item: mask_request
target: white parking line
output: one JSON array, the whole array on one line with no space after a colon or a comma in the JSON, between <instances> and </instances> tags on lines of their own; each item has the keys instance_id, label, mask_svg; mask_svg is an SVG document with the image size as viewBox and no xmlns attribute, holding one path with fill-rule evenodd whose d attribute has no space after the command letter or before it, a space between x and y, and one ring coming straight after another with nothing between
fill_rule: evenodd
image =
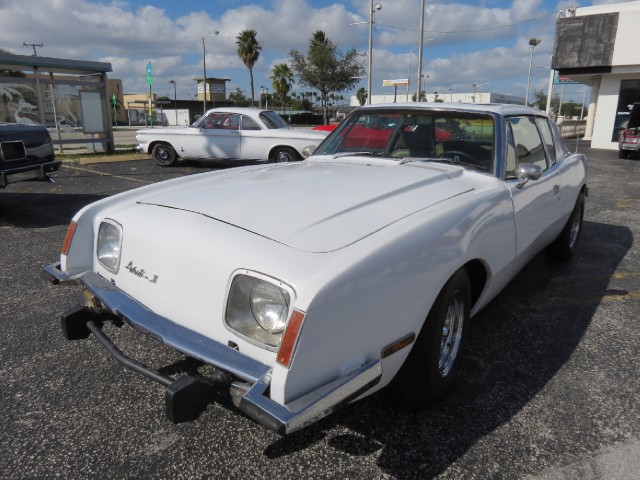
<instances>
[{"instance_id":1,"label":"white parking line","mask_svg":"<svg viewBox=\"0 0 640 480\"><path fill-rule=\"evenodd\" d=\"M80 171L82 172L96 174L102 176L108 176L136 182L144 184L151 184L156 182L143 180L138 178L134 178L126 176L107 173L79 167L67 165L63 165L63 168Z\"/></svg>"}]
</instances>

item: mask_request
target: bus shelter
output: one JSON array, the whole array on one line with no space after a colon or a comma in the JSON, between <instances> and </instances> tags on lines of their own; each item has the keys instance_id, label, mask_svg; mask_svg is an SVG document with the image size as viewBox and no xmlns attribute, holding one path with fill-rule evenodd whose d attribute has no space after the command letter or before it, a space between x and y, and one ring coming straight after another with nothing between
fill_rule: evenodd
<instances>
[{"instance_id":1,"label":"bus shelter","mask_svg":"<svg viewBox=\"0 0 640 480\"><path fill-rule=\"evenodd\" d=\"M111 105L107 93L107 72L113 71L110 63L7 54L0 54L0 122L45 125L49 130L54 143L62 153L63 148L88 148L98 151L113 151L115 146L111 121Z\"/></svg>"}]
</instances>

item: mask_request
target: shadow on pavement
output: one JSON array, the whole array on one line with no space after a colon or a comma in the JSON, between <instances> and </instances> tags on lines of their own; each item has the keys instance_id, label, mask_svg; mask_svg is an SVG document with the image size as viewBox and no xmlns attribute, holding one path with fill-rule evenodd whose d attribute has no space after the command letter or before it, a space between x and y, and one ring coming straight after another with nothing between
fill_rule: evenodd
<instances>
[{"instance_id":1,"label":"shadow on pavement","mask_svg":"<svg viewBox=\"0 0 640 480\"><path fill-rule=\"evenodd\" d=\"M20 193L0 192L0 222L7 223L20 228L40 228L61 225L67 225L75 213L86 205L106 197L101 195L79 194L39 193Z\"/></svg>"}]
</instances>

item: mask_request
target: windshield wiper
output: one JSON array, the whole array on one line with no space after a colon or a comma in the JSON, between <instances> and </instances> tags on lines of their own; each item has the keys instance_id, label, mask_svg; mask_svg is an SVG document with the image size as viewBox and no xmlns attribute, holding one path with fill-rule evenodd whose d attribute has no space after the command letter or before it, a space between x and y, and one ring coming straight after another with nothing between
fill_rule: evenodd
<instances>
[{"instance_id":1,"label":"windshield wiper","mask_svg":"<svg viewBox=\"0 0 640 480\"><path fill-rule=\"evenodd\" d=\"M451 159L438 158L418 157L404 157L399 161L400 165L408 163L421 162L445 162L452 163Z\"/></svg>"},{"instance_id":2,"label":"windshield wiper","mask_svg":"<svg viewBox=\"0 0 640 480\"><path fill-rule=\"evenodd\" d=\"M380 156L380 154L375 153L368 151L362 151L360 152L339 152L334 154L333 157L334 159L343 157L358 156L372 156L370 157Z\"/></svg>"},{"instance_id":3,"label":"windshield wiper","mask_svg":"<svg viewBox=\"0 0 640 480\"><path fill-rule=\"evenodd\" d=\"M456 161L454 159L446 157L435 158L421 157L405 157L400 160L400 165L408 163L421 162L425 162L446 163L459 166L464 166L469 167L480 170L487 170L487 167L478 164Z\"/></svg>"}]
</instances>

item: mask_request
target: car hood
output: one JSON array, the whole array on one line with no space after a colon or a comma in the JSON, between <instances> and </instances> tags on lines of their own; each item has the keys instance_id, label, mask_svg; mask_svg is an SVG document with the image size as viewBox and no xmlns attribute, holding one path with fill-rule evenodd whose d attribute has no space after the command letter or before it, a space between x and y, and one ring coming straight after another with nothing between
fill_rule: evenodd
<instances>
[{"instance_id":1,"label":"car hood","mask_svg":"<svg viewBox=\"0 0 640 480\"><path fill-rule=\"evenodd\" d=\"M191 180L150 192L138 199L138 203L181 210L198 214L220 221L301 250L313 252L328 252L350 245L418 211L473 190L475 186L471 179L475 174L464 174L462 167L425 163L377 162L351 160L344 163L308 161L296 163L237 169L221 175L215 173L198 175Z\"/></svg>"}]
</instances>

